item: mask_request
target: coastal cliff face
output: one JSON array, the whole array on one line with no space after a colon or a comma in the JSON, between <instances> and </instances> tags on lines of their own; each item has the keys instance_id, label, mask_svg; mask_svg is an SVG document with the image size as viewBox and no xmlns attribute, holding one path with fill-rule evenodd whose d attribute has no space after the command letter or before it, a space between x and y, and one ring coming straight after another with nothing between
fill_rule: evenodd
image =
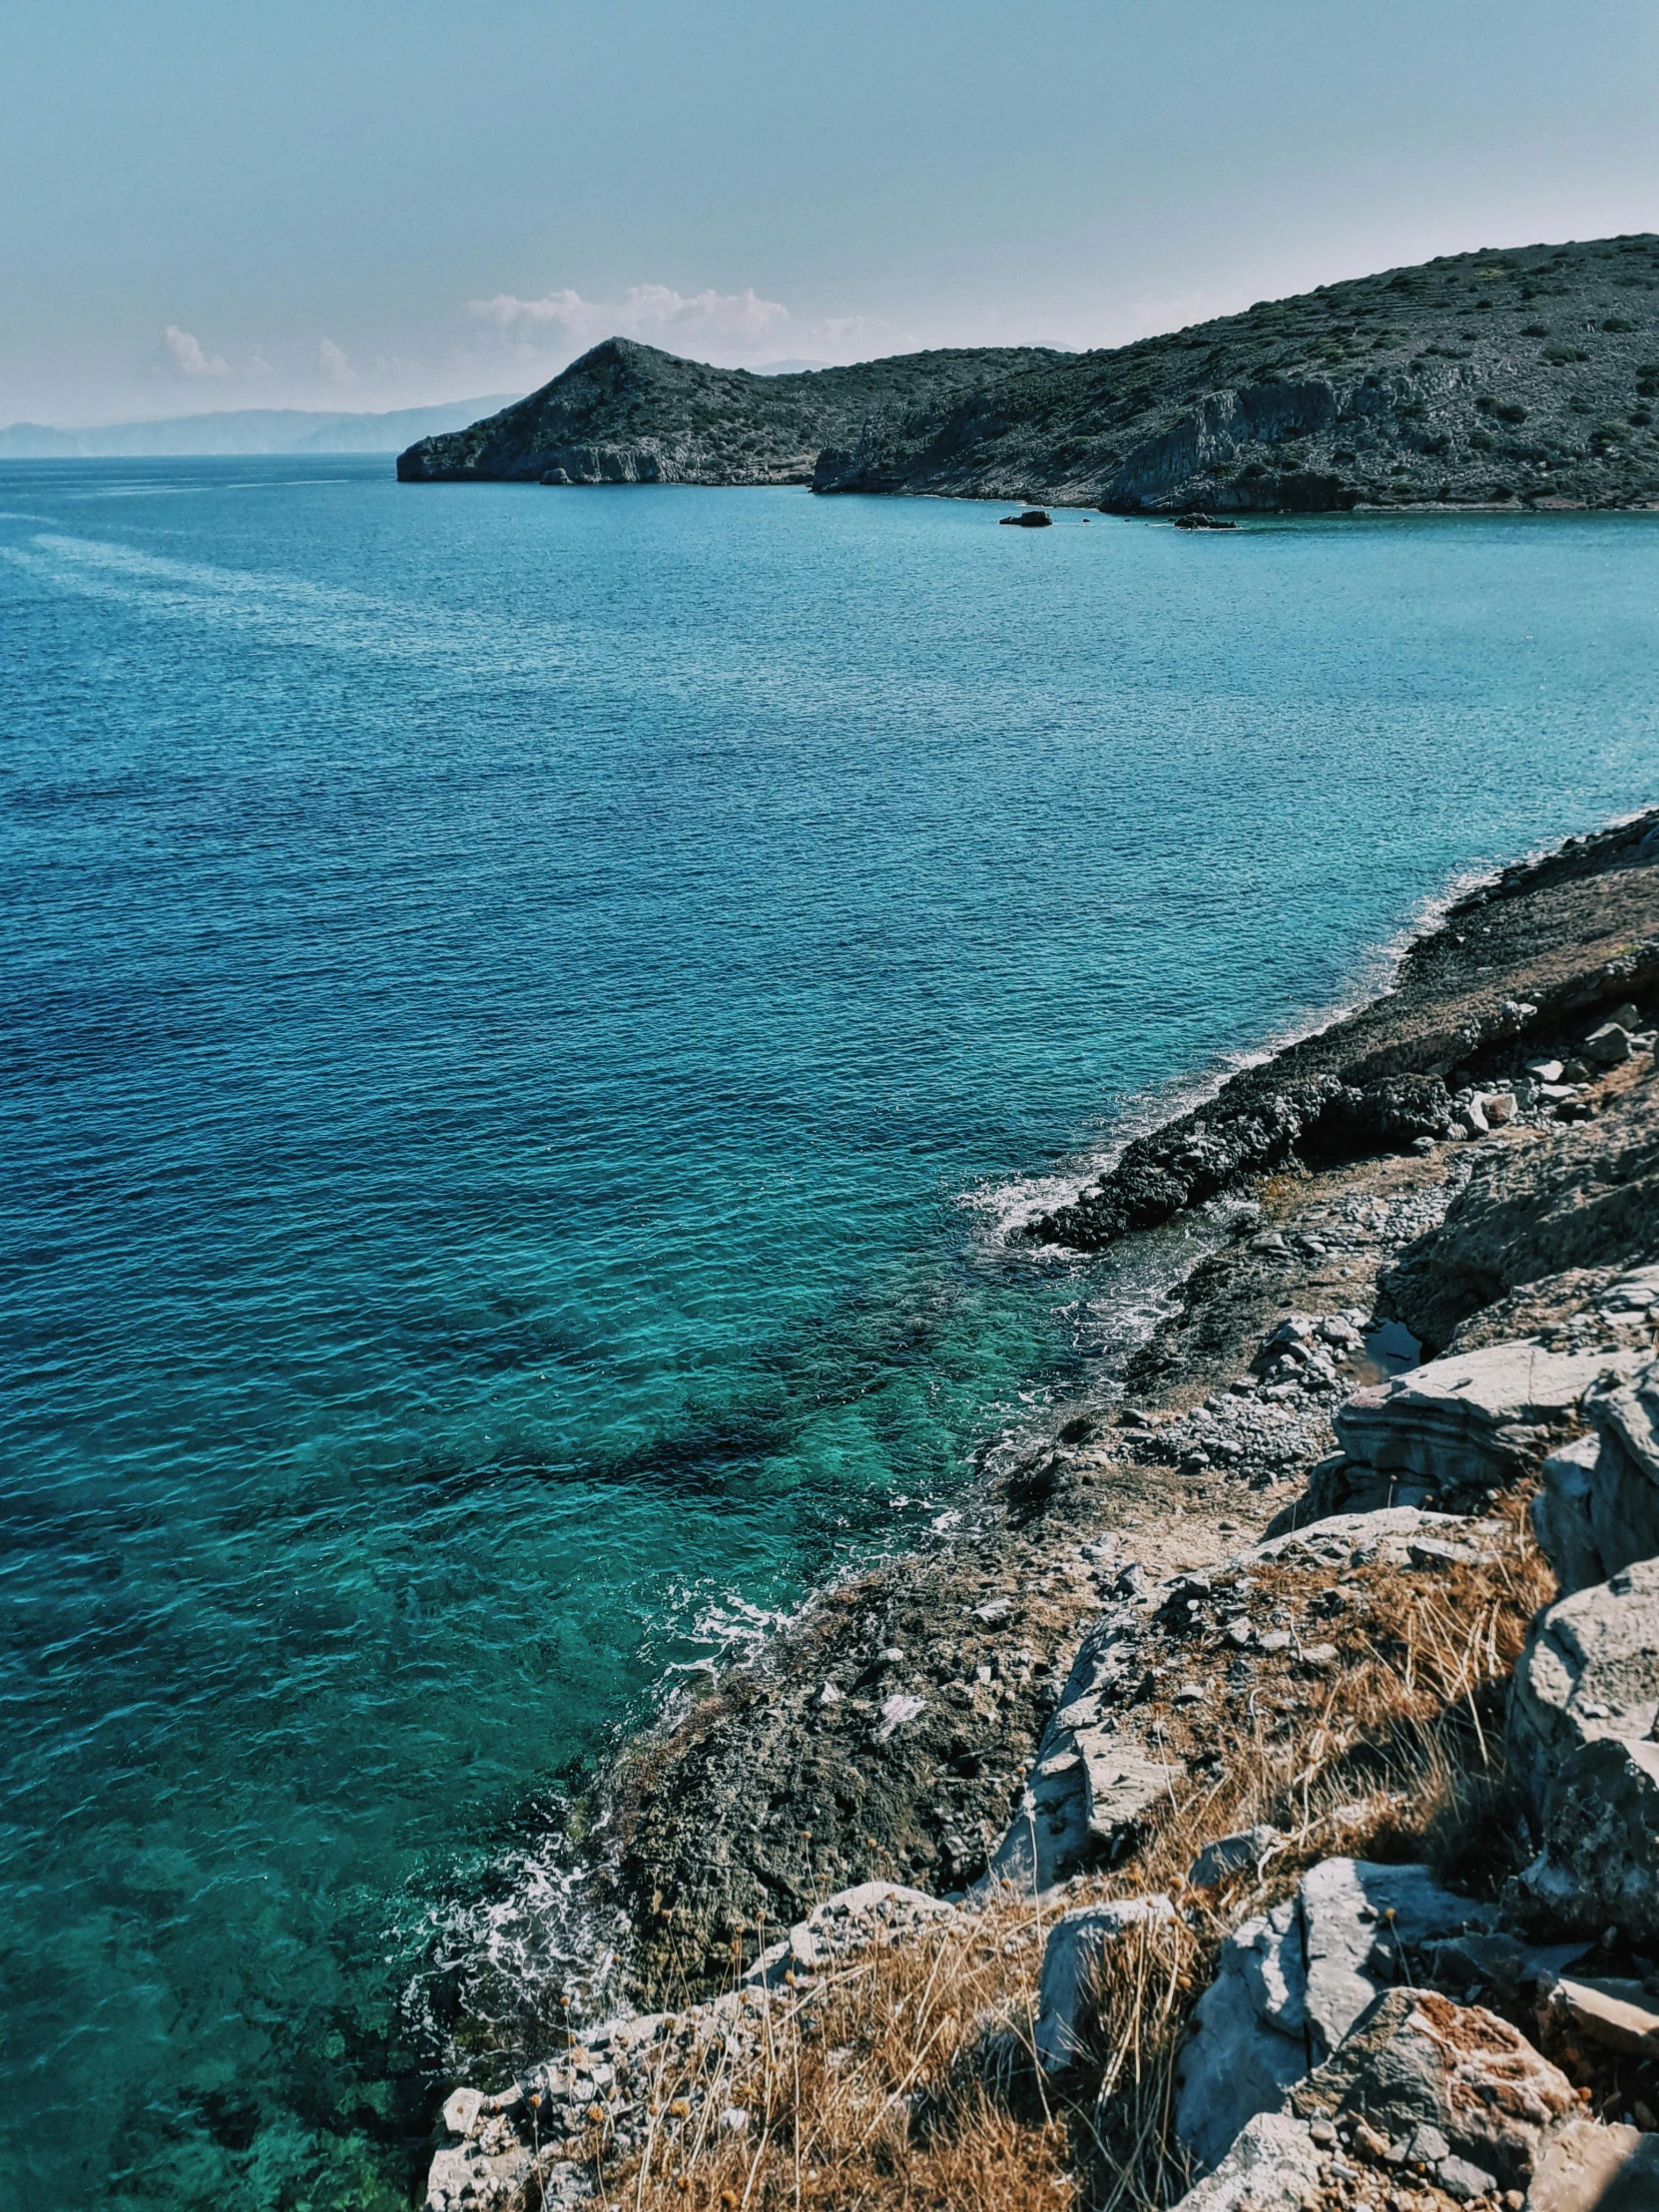
<instances>
[{"instance_id":1,"label":"coastal cliff face","mask_svg":"<svg viewBox=\"0 0 1659 2212\"><path fill-rule=\"evenodd\" d=\"M1038 501L1125 513L1250 513L1514 504L1624 508L1659 504L1659 237L1462 255L1338 284L1123 347L1064 356L1045 349L951 349L776 378L704 366L620 338L605 341L538 392L467 430L421 441L398 458L400 480L527 479L556 485L671 481L723 486L810 482L813 489Z\"/></svg>"},{"instance_id":2,"label":"coastal cliff face","mask_svg":"<svg viewBox=\"0 0 1659 2212\"><path fill-rule=\"evenodd\" d=\"M821 454L813 488L1040 499L1125 512L1341 511L1357 507L1529 503L1628 506L1659 500L1659 455L1651 403L1659 392L1659 239L1645 237L1459 256L1339 284L1112 351L1073 356L1004 381L993 404L937 405L869 427L852 448Z\"/></svg>"}]
</instances>

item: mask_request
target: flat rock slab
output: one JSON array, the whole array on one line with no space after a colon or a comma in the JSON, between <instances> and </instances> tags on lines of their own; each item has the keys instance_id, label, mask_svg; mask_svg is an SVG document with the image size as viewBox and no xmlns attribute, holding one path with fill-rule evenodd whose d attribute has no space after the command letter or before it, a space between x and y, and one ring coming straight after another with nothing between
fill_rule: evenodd
<instances>
[{"instance_id":1,"label":"flat rock slab","mask_svg":"<svg viewBox=\"0 0 1659 2212\"><path fill-rule=\"evenodd\" d=\"M1509 1481L1526 1463L1525 1441L1513 1431L1552 1430L1573 1419L1583 1394L1612 1372L1627 1378L1640 1362L1635 1352L1555 1353L1535 1339L1524 1339L1434 1361L1351 1396L1335 1413L1335 1428L1349 1457L1382 1473L1417 1477L1442 1492Z\"/></svg>"},{"instance_id":2,"label":"flat rock slab","mask_svg":"<svg viewBox=\"0 0 1659 2212\"><path fill-rule=\"evenodd\" d=\"M1562 1975L1548 1989L1544 2001L1547 2011L1570 2028L1608 2048L1649 2059L1659 2057L1659 2000L1639 1981L1620 1978L1578 1978Z\"/></svg>"}]
</instances>

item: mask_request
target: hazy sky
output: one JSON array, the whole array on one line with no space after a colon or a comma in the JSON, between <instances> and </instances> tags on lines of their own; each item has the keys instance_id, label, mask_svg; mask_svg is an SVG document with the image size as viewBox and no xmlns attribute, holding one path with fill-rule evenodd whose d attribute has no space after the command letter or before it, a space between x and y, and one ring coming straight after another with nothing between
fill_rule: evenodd
<instances>
[{"instance_id":1,"label":"hazy sky","mask_svg":"<svg viewBox=\"0 0 1659 2212\"><path fill-rule=\"evenodd\" d=\"M725 363L849 358L943 342L1118 342L1336 277L1469 248L1659 228L1659 13L1651 0L845 0L813 6L696 0L10 0L0 44L0 417L72 422L258 404L375 408L533 386L612 329Z\"/></svg>"}]
</instances>

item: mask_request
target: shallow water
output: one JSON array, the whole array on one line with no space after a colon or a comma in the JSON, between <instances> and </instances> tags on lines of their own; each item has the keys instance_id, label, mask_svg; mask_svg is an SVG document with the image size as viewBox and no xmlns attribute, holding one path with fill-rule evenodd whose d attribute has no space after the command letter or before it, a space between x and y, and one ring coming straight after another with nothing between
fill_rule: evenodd
<instances>
[{"instance_id":1,"label":"shallow water","mask_svg":"<svg viewBox=\"0 0 1659 2212\"><path fill-rule=\"evenodd\" d=\"M418 2154L421 2011L397 2008L431 1941L518 1940L502 1870L535 1868L562 1789L668 1678L751 1633L841 1559L945 1509L981 1446L1055 1390L1102 1386L1162 1288L1157 1259L1071 1269L1003 1249L999 1231L1168 1093L1377 979L1382 948L1451 877L1654 799L1655 520L1602 517L1306 523L1200 538L1098 518L1003 534L983 507L751 493L396 487L381 461L17 464L0 471L6 1045L0 1941L9 2082L0 2152L22 2207L347 2207L400 2202Z\"/></svg>"}]
</instances>

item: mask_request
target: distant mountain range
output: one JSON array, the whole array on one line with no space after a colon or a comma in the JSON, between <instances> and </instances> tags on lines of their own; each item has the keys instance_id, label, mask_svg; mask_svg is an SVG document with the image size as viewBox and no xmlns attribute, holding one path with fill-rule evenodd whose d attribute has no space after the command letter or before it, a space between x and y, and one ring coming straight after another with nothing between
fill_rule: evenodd
<instances>
[{"instance_id":1,"label":"distant mountain range","mask_svg":"<svg viewBox=\"0 0 1659 2212\"><path fill-rule=\"evenodd\" d=\"M701 365L625 339L606 340L534 394L467 428L415 442L396 464L404 481L519 479L555 485L648 482L811 485L814 490L928 494L1097 507L1120 513L1323 511L1464 505L1659 506L1659 237L1647 236L1459 255L1340 283L1119 348L1067 354L1043 348L934 351L811 373L756 374Z\"/></svg>"},{"instance_id":2,"label":"distant mountain range","mask_svg":"<svg viewBox=\"0 0 1659 2212\"><path fill-rule=\"evenodd\" d=\"M248 409L75 429L20 422L0 429L0 458L148 457L329 453L396 453L410 441L458 429L510 403L511 395L493 394L476 399L376 413L323 412L286 409Z\"/></svg>"}]
</instances>

